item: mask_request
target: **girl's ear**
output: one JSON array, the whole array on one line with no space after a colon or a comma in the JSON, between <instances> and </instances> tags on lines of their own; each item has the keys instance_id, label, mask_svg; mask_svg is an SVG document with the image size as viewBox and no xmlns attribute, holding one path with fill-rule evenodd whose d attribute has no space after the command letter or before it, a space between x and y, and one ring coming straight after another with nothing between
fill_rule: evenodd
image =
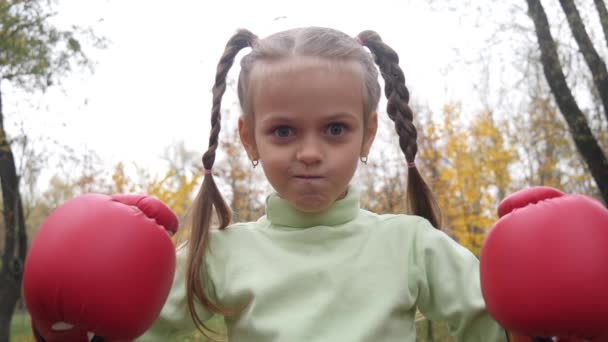
<instances>
[{"instance_id":1,"label":"girl's ear","mask_svg":"<svg viewBox=\"0 0 608 342\"><path fill-rule=\"evenodd\" d=\"M366 124L364 132L362 147L361 152L361 157L367 157L371 148L371 147L376 135L378 124L378 119L377 112L372 112L369 117Z\"/></svg>"},{"instance_id":2,"label":"girl's ear","mask_svg":"<svg viewBox=\"0 0 608 342\"><path fill-rule=\"evenodd\" d=\"M239 136L242 144L246 151L250 160L255 160L259 159L257 149L255 142L254 134L252 124L248 123L246 119L242 116L240 116L238 122Z\"/></svg>"}]
</instances>

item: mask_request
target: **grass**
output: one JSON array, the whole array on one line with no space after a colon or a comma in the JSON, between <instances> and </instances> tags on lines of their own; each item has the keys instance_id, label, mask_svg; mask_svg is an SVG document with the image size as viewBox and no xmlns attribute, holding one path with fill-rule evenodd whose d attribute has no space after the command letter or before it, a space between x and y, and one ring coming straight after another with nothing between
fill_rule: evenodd
<instances>
[{"instance_id":1,"label":"grass","mask_svg":"<svg viewBox=\"0 0 608 342\"><path fill-rule=\"evenodd\" d=\"M35 342L35 339L33 338L30 324L30 317L26 312L18 311L12 316L11 329L10 342ZM225 332L225 328L223 322L220 317L216 317L209 322L209 326L213 329L217 331ZM207 342L207 339L199 333L196 333L189 337L183 340L183 342Z\"/></svg>"},{"instance_id":2,"label":"grass","mask_svg":"<svg viewBox=\"0 0 608 342\"><path fill-rule=\"evenodd\" d=\"M35 341L32 334L29 315L24 312L18 311L12 316L10 342L33 342Z\"/></svg>"},{"instance_id":3,"label":"grass","mask_svg":"<svg viewBox=\"0 0 608 342\"><path fill-rule=\"evenodd\" d=\"M29 315L24 312L16 312L13 316L11 328L11 333L10 342L34 342L31 332ZM432 327L433 329L433 342L449 342L453 341L448 334L447 326L443 323L434 322ZM417 324L417 342L432 342L428 338L427 333L427 321L423 321ZM226 331L222 319L217 317L209 322L210 327L217 330ZM194 335L183 340L183 342L205 342L209 341L199 333L195 333Z\"/></svg>"}]
</instances>

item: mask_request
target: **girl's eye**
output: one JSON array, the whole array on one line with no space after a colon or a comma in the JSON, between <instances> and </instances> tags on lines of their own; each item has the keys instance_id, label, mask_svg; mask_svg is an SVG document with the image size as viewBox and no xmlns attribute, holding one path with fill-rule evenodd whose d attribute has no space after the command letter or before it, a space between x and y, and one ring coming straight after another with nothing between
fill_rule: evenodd
<instances>
[{"instance_id":1,"label":"girl's eye","mask_svg":"<svg viewBox=\"0 0 608 342\"><path fill-rule=\"evenodd\" d=\"M346 126L344 124L338 123L332 123L334 124L330 124L327 128L327 133L332 136L339 136L344 134L346 130Z\"/></svg>"},{"instance_id":2,"label":"girl's eye","mask_svg":"<svg viewBox=\"0 0 608 342\"><path fill-rule=\"evenodd\" d=\"M285 126L281 126L276 128L273 130L273 135L280 138L284 138L289 137L292 133L292 129L289 127Z\"/></svg>"}]
</instances>

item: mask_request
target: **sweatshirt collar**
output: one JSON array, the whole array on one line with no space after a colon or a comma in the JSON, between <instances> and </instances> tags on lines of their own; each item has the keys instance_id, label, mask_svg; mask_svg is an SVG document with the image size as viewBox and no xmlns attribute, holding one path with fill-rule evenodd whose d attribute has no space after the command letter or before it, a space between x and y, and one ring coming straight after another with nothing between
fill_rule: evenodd
<instances>
[{"instance_id":1,"label":"sweatshirt collar","mask_svg":"<svg viewBox=\"0 0 608 342\"><path fill-rule=\"evenodd\" d=\"M335 226L343 224L352 220L356 217L360 207L360 193L355 187L349 186L345 197L335 202L328 208L319 212L311 213L303 212L295 208L286 200L282 198L276 193L269 195L266 200L266 215L268 220L274 225L295 228L306 228L316 226Z\"/></svg>"}]
</instances>

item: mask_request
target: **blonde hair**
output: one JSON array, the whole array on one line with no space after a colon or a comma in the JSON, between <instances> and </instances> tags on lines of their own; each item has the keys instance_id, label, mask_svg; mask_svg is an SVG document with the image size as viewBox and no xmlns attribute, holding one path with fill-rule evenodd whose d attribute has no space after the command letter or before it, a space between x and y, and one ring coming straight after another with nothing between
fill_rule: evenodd
<instances>
[{"instance_id":1,"label":"blonde hair","mask_svg":"<svg viewBox=\"0 0 608 342\"><path fill-rule=\"evenodd\" d=\"M218 64L213 91L213 102L211 114L211 130L208 149L204 154L202 159L205 170L211 170L215 160L215 152L218 146L218 137L221 126L221 100L226 88L226 76L238 52L246 47L252 47L251 52L242 58L238 82L238 96L243 113L251 113L252 71L258 62L270 63L294 57L313 57L338 62L352 62L362 67L364 84L364 116L377 110L381 92L378 76L378 68L385 81L385 94L388 100L387 113L394 122L399 138L399 143L408 163L413 163L417 152L417 133L413 123L413 113L409 105L409 94L396 52L382 41L381 37L374 31L362 31L356 39L334 29L317 27L308 27L289 30L274 34L264 39L259 39L248 30L239 30L228 42ZM217 187L212 174L208 173L205 177L192 211L192 230L190 235L187 268L187 299L189 311L196 326L207 338L210 330L201 319L195 309L195 301L200 302L208 311L229 317L233 312L211 301L205 292L202 283L207 275L205 259L213 210L217 213L219 220L219 229L225 229L230 223L231 211ZM431 192L416 168L410 168L408 172L408 213L425 217L436 227L440 227L440 218L436 204ZM366 51L363 46L370 50L371 54Z\"/></svg>"}]
</instances>

